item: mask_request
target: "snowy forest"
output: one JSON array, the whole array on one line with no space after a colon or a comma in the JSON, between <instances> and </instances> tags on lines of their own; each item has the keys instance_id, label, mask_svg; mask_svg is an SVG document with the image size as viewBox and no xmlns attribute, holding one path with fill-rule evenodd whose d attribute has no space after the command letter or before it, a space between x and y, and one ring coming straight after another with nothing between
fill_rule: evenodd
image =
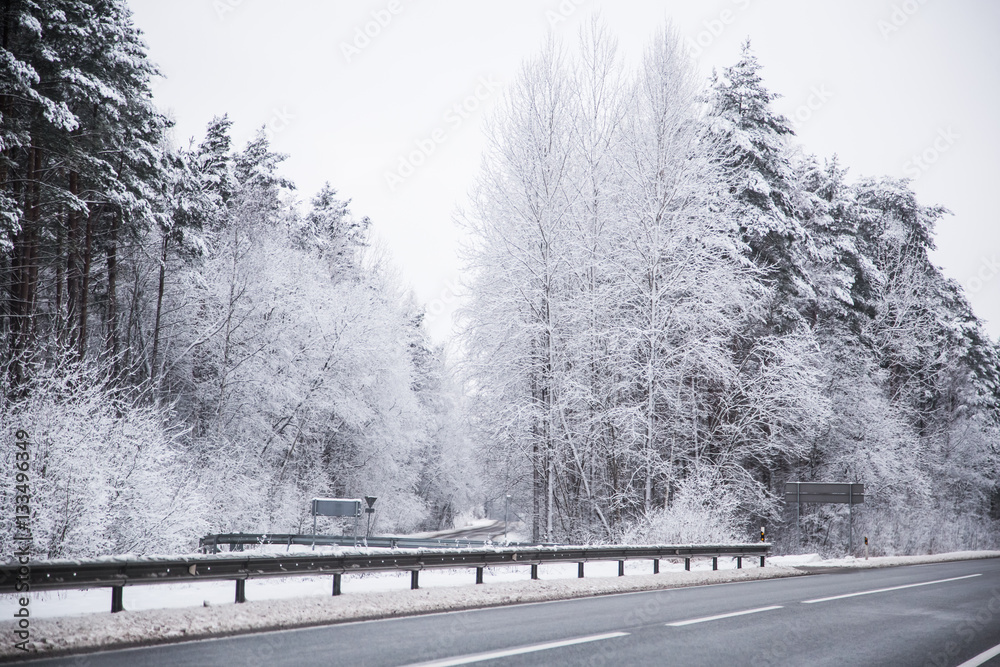
<instances>
[{"instance_id":1,"label":"snowy forest","mask_svg":"<svg viewBox=\"0 0 1000 667\"><path fill-rule=\"evenodd\" d=\"M300 203L263 131L246 146L232 147L227 116L213 119L202 137L180 147L169 144L169 120L152 105L149 82L156 73L124 1L3 3L2 163L0 170L0 278L3 288L0 352L3 361L1 418L5 431L21 427L32 437L36 470L33 493L35 548L50 557L115 553L190 551L207 532L305 532L311 528L310 497L379 496L379 531L410 530L451 520L456 503L467 504L471 481L460 467L469 459L441 350L432 346L421 324L422 314L370 237L370 220L351 213L348 200L329 187ZM12 507L14 488L4 485L4 507ZM14 529L7 524L0 531L6 547Z\"/></svg>"},{"instance_id":2,"label":"snowy forest","mask_svg":"<svg viewBox=\"0 0 1000 667\"><path fill-rule=\"evenodd\" d=\"M846 543L847 507L810 505L798 520L782 499L785 481L852 481L867 485L853 524L879 554L994 546L1000 522L1000 342L990 340L958 285L933 264L934 227L949 211L918 202L907 181L888 177L849 177L846 165L808 154L780 114L748 40L738 61L704 82L678 34L668 26L653 35L636 67L628 64L608 29L595 19L568 45L553 39L523 65L487 128L489 144L475 188L456 216L466 238L467 298L458 339L447 347L430 341L419 304L374 236L372 222L332 186L304 196L287 179L263 129L248 144L235 147L224 109L199 137L177 143L149 88L156 71L124 0L39 0L1 3L0 157L0 418L6 444L23 428L33 446L32 521L36 549L47 557L190 551L209 532L308 532L310 498L378 496L377 533L398 533L448 527L459 513L502 517L505 496L532 541L664 543L751 541L762 524L781 550L839 550ZM12 548L15 489L2 485L0 546ZM12 470L14 449L5 444L1 462Z\"/></svg>"}]
</instances>

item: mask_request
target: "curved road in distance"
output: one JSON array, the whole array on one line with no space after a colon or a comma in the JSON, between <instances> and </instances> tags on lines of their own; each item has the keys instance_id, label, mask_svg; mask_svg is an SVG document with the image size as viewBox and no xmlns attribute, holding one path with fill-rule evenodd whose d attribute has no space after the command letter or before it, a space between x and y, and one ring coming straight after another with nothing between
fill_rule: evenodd
<instances>
[{"instance_id":1,"label":"curved road in distance","mask_svg":"<svg viewBox=\"0 0 1000 667\"><path fill-rule=\"evenodd\" d=\"M504 521L500 520L493 520L482 525L418 534L420 539L456 539L481 541L492 540L498 537L502 537L505 530Z\"/></svg>"},{"instance_id":2,"label":"curved road in distance","mask_svg":"<svg viewBox=\"0 0 1000 667\"><path fill-rule=\"evenodd\" d=\"M1000 664L1000 559L979 560L878 569L605 596L264 633L30 662L38 666L90 664L110 667L231 665L272 667L316 665L374 666L420 665L439 667L455 665L680 665L686 667L706 665L764 665L946 667Z\"/></svg>"}]
</instances>

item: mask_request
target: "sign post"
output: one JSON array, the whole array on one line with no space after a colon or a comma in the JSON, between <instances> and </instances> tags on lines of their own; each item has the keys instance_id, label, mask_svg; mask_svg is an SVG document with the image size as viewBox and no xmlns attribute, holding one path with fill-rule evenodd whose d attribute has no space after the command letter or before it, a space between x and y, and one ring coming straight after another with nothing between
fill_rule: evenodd
<instances>
[{"instance_id":1,"label":"sign post","mask_svg":"<svg viewBox=\"0 0 1000 667\"><path fill-rule=\"evenodd\" d=\"M365 496L364 500L367 502L367 506L364 510L367 515L366 544L367 547L367 540L370 536L371 530L372 515L375 513L374 504L378 498L375 497Z\"/></svg>"},{"instance_id":2,"label":"sign post","mask_svg":"<svg viewBox=\"0 0 1000 667\"><path fill-rule=\"evenodd\" d=\"M849 553L853 558L853 489L853 485L849 485L848 497L849 509Z\"/></svg>"},{"instance_id":3,"label":"sign post","mask_svg":"<svg viewBox=\"0 0 1000 667\"><path fill-rule=\"evenodd\" d=\"M507 536L509 517L509 502L511 498L511 494L507 494L505 498L505 509L504 532L504 543L507 544L508 540Z\"/></svg>"},{"instance_id":4,"label":"sign post","mask_svg":"<svg viewBox=\"0 0 1000 667\"><path fill-rule=\"evenodd\" d=\"M316 516L354 517L354 531L355 543L357 542L358 524L358 520L361 514L361 499L314 498L311 502L311 512L313 516L313 536L316 536ZM315 549L315 541L311 547Z\"/></svg>"},{"instance_id":5,"label":"sign post","mask_svg":"<svg viewBox=\"0 0 1000 667\"><path fill-rule=\"evenodd\" d=\"M797 528L799 528L800 512L801 503L847 503L849 507L849 553L853 555L853 505L858 504L863 504L865 491L864 484L838 483L788 482L785 488L785 496L786 502L796 502L796 518Z\"/></svg>"}]
</instances>

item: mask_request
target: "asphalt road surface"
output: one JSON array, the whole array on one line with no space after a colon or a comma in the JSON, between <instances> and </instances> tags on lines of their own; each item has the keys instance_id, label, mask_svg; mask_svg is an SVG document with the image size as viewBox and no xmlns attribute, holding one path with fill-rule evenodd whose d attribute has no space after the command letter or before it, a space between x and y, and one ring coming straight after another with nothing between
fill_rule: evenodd
<instances>
[{"instance_id":1,"label":"asphalt road surface","mask_svg":"<svg viewBox=\"0 0 1000 667\"><path fill-rule=\"evenodd\" d=\"M504 522L499 520L494 520L477 526L438 531L431 533L421 533L420 537L426 539L459 539L478 540L485 541L504 536L505 527Z\"/></svg>"},{"instance_id":2,"label":"asphalt road surface","mask_svg":"<svg viewBox=\"0 0 1000 667\"><path fill-rule=\"evenodd\" d=\"M810 576L598 597L240 636L31 662L35 665L97 665L110 667L231 665L276 667L314 665L374 666L423 664L443 667L447 665L698 665L917 666L1000 665L1000 558Z\"/></svg>"}]
</instances>

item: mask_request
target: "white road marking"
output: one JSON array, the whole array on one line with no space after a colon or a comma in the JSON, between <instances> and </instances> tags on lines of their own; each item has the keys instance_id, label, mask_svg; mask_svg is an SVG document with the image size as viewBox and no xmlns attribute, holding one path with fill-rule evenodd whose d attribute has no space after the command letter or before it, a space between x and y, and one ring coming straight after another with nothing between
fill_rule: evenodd
<instances>
[{"instance_id":1,"label":"white road marking","mask_svg":"<svg viewBox=\"0 0 1000 667\"><path fill-rule=\"evenodd\" d=\"M1000 655L1000 645L998 645L974 657L958 666L959 667L978 667L984 664L989 660L999 655Z\"/></svg>"},{"instance_id":2,"label":"white road marking","mask_svg":"<svg viewBox=\"0 0 1000 667\"><path fill-rule=\"evenodd\" d=\"M898 590L929 585L967 579L983 575L980 574L969 575L918 583L865 591L810 600L803 601L804 604L810 604L873 594Z\"/></svg>"},{"instance_id":3,"label":"white road marking","mask_svg":"<svg viewBox=\"0 0 1000 667\"><path fill-rule=\"evenodd\" d=\"M603 634L588 636L579 638L532 645L511 649L494 651L420 663L409 667L447 667L468 664L540 651L624 636L629 636L627 632L612 632Z\"/></svg>"},{"instance_id":4,"label":"white road marking","mask_svg":"<svg viewBox=\"0 0 1000 667\"><path fill-rule=\"evenodd\" d=\"M677 622L667 623L667 626L677 627L717 620L733 617L750 614L783 608L780 606L769 606L765 607L741 611L711 616L692 619Z\"/></svg>"}]
</instances>

